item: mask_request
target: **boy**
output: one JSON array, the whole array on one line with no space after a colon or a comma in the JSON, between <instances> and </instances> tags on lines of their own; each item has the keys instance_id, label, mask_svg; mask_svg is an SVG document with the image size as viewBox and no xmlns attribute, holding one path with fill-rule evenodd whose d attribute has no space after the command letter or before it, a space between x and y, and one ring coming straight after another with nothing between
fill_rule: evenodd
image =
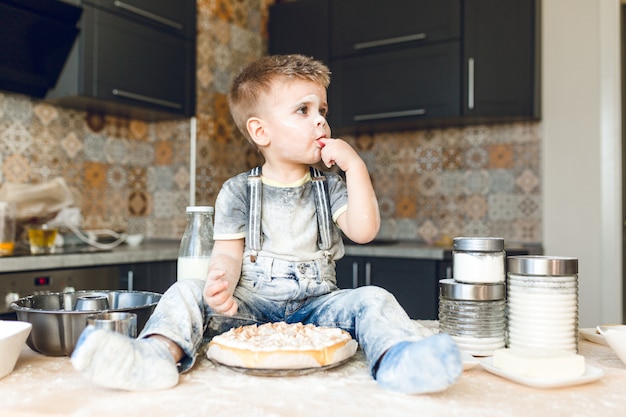
<instances>
[{"instance_id":1,"label":"boy","mask_svg":"<svg viewBox=\"0 0 626 417\"><path fill-rule=\"evenodd\" d=\"M301 322L342 328L356 338L365 353L373 378L385 389L407 393L427 393L445 389L459 377L462 371L459 351L448 334L422 336L392 295L383 289L372 286L341 290L336 287L335 263L345 252L337 225L348 238L358 243L370 242L379 231L379 215L376 197L364 162L344 140L332 138L325 118L328 110L326 92L329 82L329 71L323 64L301 55L266 56L244 68L234 80L229 96L231 112L238 127L266 161L260 169L238 175L225 182L216 201L214 245L207 280L183 280L173 285L163 296L139 338L135 340L110 332L87 327L71 357L75 368L99 385L130 390L162 389L177 385L179 373L191 368L212 315L245 315L263 321ZM345 182L336 174L322 174L309 167L321 161L328 167L336 165L345 173Z\"/></svg>"}]
</instances>

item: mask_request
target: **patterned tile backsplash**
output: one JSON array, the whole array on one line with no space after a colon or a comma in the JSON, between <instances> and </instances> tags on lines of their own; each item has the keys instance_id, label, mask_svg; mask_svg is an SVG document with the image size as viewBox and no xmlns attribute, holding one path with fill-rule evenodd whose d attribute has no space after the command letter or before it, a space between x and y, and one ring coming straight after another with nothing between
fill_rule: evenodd
<instances>
[{"instance_id":1,"label":"patterned tile backsplash","mask_svg":"<svg viewBox=\"0 0 626 417\"><path fill-rule=\"evenodd\" d=\"M152 123L99 115L58 107L24 96L0 92L0 182L35 183L61 176L79 195L75 205L81 208L84 229L106 228L133 233L144 233L153 238L180 238L185 225L184 210L189 198L190 120ZM541 241L541 182L540 163L541 123L513 123L497 125L395 132L343 137L355 147L367 163L378 195L383 222L381 237L434 241L446 236L477 235L502 237L509 241L536 242ZM196 204L212 205L223 180L261 162L259 156L237 131L229 116L226 98L230 79L240 66L259 56L265 50L267 11L273 0L198 0L196 191Z\"/></svg>"}]
</instances>

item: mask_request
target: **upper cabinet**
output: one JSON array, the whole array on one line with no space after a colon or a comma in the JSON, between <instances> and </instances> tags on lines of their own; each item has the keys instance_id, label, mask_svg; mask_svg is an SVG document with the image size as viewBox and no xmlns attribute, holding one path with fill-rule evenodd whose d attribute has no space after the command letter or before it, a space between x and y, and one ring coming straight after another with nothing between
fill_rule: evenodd
<instances>
[{"instance_id":1,"label":"upper cabinet","mask_svg":"<svg viewBox=\"0 0 626 417\"><path fill-rule=\"evenodd\" d=\"M540 118L540 66L539 55L540 49L539 22L537 16L539 4L532 0L464 0L463 65L463 101L462 112L465 117L483 119L487 118L536 119Z\"/></svg>"},{"instance_id":2,"label":"upper cabinet","mask_svg":"<svg viewBox=\"0 0 626 417\"><path fill-rule=\"evenodd\" d=\"M273 5L270 11L270 53L302 53L316 57L329 65L333 74L329 94L330 109L329 120L334 131L351 132L413 128L428 125L455 125L539 118L538 0L393 0L366 2L359 0L301 0ZM313 25L309 12L320 14ZM307 24L316 30L306 31Z\"/></svg>"},{"instance_id":3,"label":"upper cabinet","mask_svg":"<svg viewBox=\"0 0 626 417\"><path fill-rule=\"evenodd\" d=\"M148 120L158 120L193 116L195 112L195 76L196 0L188 0L173 2L166 0L84 0L80 26L81 32L67 61L55 88L49 91L46 97L51 102L96 112Z\"/></svg>"}]
</instances>

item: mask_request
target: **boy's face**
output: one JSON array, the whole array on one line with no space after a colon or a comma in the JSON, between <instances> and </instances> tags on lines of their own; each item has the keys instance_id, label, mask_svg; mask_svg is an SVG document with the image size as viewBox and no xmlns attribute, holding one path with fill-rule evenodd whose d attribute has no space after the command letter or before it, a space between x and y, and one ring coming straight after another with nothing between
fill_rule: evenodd
<instances>
[{"instance_id":1,"label":"boy's face","mask_svg":"<svg viewBox=\"0 0 626 417\"><path fill-rule=\"evenodd\" d=\"M326 89L313 81L276 79L272 84L272 88L264 99L261 119L263 119L266 133L271 143L264 152L266 158L278 158L285 162L295 162L301 164L313 164L320 161L322 144L316 140L330 137L330 129L325 119L328 109Z\"/></svg>"}]
</instances>

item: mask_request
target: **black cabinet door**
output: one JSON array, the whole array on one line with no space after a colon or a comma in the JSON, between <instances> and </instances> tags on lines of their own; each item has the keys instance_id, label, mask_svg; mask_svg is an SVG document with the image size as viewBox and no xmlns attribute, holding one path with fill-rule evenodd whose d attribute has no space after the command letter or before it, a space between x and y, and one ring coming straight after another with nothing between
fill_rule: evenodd
<instances>
[{"instance_id":1,"label":"black cabinet door","mask_svg":"<svg viewBox=\"0 0 626 417\"><path fill-rule=\"evenodd\" d=\"M439 44L335 60L332 65L333 79L333 87L329 93L331 127L340 130L345 127L369 129L374 124L383 128L385 122L398 126L403 123L413 123L417 120L458 117L460 113L460 79L458 71L460 56L459 42L448 42Z\"/></svg>"},{"instance_id":2,"label":"black cabinet door","mask_svg":"<svg viewBox=\"0 0 626 417\"><path fill-rule=\"evenodd\" d=\"M341 289L346 289L355 288L363 284L359 273L363 266L363 259L359 257L349 256L345 256L336 263L336 270L337 286Z\"/></svg>"},{"instance_id":3,"label":"black cabinet door","mask_svg":"<svg viewBox=\"0 0 626 417\"><path fill-rule=\"evenodd\" d=\"M176 281L177 265L177 261L157 261L155 262L147 262L119 265L119 272L120 288L138 291L147 291L163 293Z\"/></svg>"},{"instance_id":4,"label":"black cabinet door","mask_svg":"<svg viewBox=\"0 0 626 417\"><path fill-rule=\"evenodd\" d=\"M463 100L463 115L467 117L513 117L535 118L539 117L539 94L538 23L536 16L538 4L536 0L464 0Z\"/></svg>"},{"instance_id":5,"label":"black cabinet door","mask_svg":"<svg viewBox=\"0 0 626 417\"><path fill-rule=\"evenodd\" d=\"M329 65L329 46L330 38L329 15L329 0L298 0L300 1L276 4L270 7L268 32L269 36L269 54L291 54L296 53L311 56Z\"/></svg>"},{"instance_id":6,"label":"black cabinet door","mask_svg":"<svg viewBox=\"0 0 626 417\"><path fill-rule=\"evenodd\" d=\"M370 258L370 283L386 289L393 294L412 319L432 320L437 319L438 311L438 294L437 263L433 260L410 259L400 258Z\"/></svg>"},{"instance_id":7,"label":"black cabinet door","mask_svg":"<svg viewBox=\"0 0 626 417\"><path fill-rule=\"evenodd\" d=\"M332 23L332 57L341 57L379 51L386 48L409 47L460 38L460 0L397 0L375 1L351 0L334 0L331 7Z\"/></svg>"},{"instance_id":8,"label":"black cabinet door","mask_svg":"<svg viewBox=\"0 0 626 417\"><path fill-rule=\"evenodd\" d=\"M436 320L438 313L438 279L437 261L431 260L379 257L362 257L346 256L337 262L337 284L339 288L344 289L367 285L375 285L386 289L393 294L412 319Z\"/></svg>"},{"instance_id":9,"label":"black cabinet door","mask_svg":"<svg viewBox=\"0 0 626 417\"><path fill-rule=\"evenodd\" d=\"M90 39L92 43L84 47L91 52L91 57L85 61L85 87L94 96L107 100L115 100L128 103L188 114L191 107L191 100L189 86L189 62L195 55L192 44L181 39L106 12L91 9L92 13L86 13L85 18L91 18L97 35Z\"/></svg>"},{"instance_id":10,"label":"black cabinet door","mask_svg":"<svg viewBox=\"0 0 626 417\"><path fill-rule=\"evenodd\" d=\"M196 4L195 0L177 0L175 1L167 0L84 0L84 4L94 5L120 15L147 25L152 25L160 30L168 31L173 34L191 39L195 38L196 26Z\"/></svg>"},{"instance_id":11,"label":"black cabinet door","mask_svg":"<svg viewBox=\"0 0 626 417\"><path fill-rule=\"evenodd\" d=\"M48 92L47 99L55 103L123 116L147 119L157 119L194 116L195 110L195 42L159 29L152 25L146 25L100 8L84 5L79 38L54 89Z\"/></svg>"}]
</instances>

